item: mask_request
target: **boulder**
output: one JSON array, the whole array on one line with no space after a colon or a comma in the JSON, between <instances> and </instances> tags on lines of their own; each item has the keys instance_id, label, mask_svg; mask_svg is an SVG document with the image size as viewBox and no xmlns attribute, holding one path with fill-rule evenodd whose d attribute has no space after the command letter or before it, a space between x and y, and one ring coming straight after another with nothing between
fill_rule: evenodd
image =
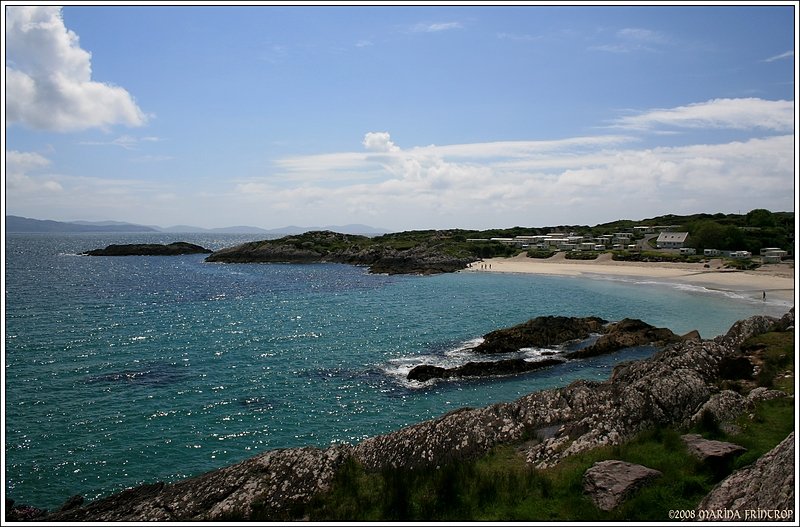
<instances>
[{"instance_id":1,"label":"boulder","mask_svg":"<svg viewBox=\"0 0 800 527\"><path fill-rule=\"evenodd\" d=\"M604 511L609 511L617 507L627 498L640 488L663 474L659 471L639 465L617 460L607 460L596 463L585 472L583 478L583 486L584 492L598 508Z\"/></svg>"},{"instance_id":2,"label":"boulder","mask_svg":"<svg viewBox=\"0 0 800 527\"><path fill-rule=\"evenodd\" d=\"M737 456L747 451L744 447L732 443L714 440L709 440L704 438L698 434L686 434L681 437L689 452L691 454L703 462L718 462L727 460Z\"/></svg>"},{"instance_id":3,"label":"boulder","mask_svg":"<svg viewBox=\"0 0 800 527\"><path fill-rule=\"evenodd\" d=\"M758 459L755 463L735 472L717 484L698 506L696 510L711 513L715 511L726 510L739 512L739 519L766 522L772 520L788 520L795 521L795 435L793 431L781 443ZM773 516L776 511L784 516ZM771 513L772 517L762 516Z\"/></svg>"}]
</instances>

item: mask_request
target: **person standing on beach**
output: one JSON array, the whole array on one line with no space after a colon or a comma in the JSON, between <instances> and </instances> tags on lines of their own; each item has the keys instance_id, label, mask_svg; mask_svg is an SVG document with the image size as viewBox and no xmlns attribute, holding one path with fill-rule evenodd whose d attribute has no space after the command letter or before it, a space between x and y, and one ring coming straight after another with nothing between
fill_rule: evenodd
<instances>
[{"instance_id":1,"label":"person standing on beach","mask_svg":"<svg viewBox=\"0 0 800 527\"><path fill-rule=\"evenodd\" d=\"M762 291L762 301L765 301L766 299L766 292L764 291Z\"/></svg>"}]
</instances>

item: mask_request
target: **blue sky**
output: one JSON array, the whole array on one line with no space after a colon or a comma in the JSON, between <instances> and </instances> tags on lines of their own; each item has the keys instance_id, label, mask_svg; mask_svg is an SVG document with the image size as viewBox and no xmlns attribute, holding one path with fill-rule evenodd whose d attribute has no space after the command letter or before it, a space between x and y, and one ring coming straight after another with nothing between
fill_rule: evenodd
<instances>
[{"instance_id":1,"label":"blue sky","mask_svg":"<svg viewBox=\"0 0 800 527\"><path fill-rule=\"evenodd\" d=\"M744 213L755 208L792 212L795 201L795 4L738 6L405 6L105 6L23 7L7 2L5 16L5 214L57 220L117 220L160 225L188 224L206 227L252 225L266 228L361 223L393 230L594 224L624 218L636 220L669 213Z\"/></svg>"}]
</instances>

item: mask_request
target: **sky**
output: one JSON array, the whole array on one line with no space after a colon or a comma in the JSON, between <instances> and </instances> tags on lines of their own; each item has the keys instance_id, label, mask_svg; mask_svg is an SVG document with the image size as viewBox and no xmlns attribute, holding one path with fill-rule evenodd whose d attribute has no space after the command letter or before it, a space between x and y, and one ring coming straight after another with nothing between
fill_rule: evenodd
<instances>
[{"instance_id":1,"label":"sky","mask_svg":"<svg viewBox=\"0 0 800 527\"><path fill-rule=\"evenodd\" d=\"M245 224L264 228L364 224L393 231L441 228L489 229L518 226L593 225L619 219L641 220L665 214L744 213L756 208L795 211L796 2L744 5L477 5L473 6L217 5L18 5L5 1L4 177L5 214L52 220L113 220L164 226L184 224L210 228Z\"/></svg>"}]
</instances>

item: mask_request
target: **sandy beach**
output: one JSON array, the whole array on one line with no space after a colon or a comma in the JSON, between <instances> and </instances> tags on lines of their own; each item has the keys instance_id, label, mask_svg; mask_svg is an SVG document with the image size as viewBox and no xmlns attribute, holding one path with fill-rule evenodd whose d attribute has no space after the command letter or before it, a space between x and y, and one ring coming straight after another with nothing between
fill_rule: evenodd
<instances>
[{"instance_id":1,"label":"sandy beach","mask_svg":"<svg viewBox=\"0 0 800 527\"><path fill-rule=\"evenodd\" d=\"M767 264L753 271L743 271L724 269L722 260L713 259L706 263L656 263L622 262L612 261L610 253L603 254L595 260L567 260L563 252L547 259L528 258L524 253L512 258L493 258L474 263L467 271L476 272L527 273L557 275L605 275L649 278L662 281L688 284L703 287L707 289L733 292L761 300L766 293L768 299L794 304L795 300L795 271L793 263Z\"/></svg>"}]
</instances>

